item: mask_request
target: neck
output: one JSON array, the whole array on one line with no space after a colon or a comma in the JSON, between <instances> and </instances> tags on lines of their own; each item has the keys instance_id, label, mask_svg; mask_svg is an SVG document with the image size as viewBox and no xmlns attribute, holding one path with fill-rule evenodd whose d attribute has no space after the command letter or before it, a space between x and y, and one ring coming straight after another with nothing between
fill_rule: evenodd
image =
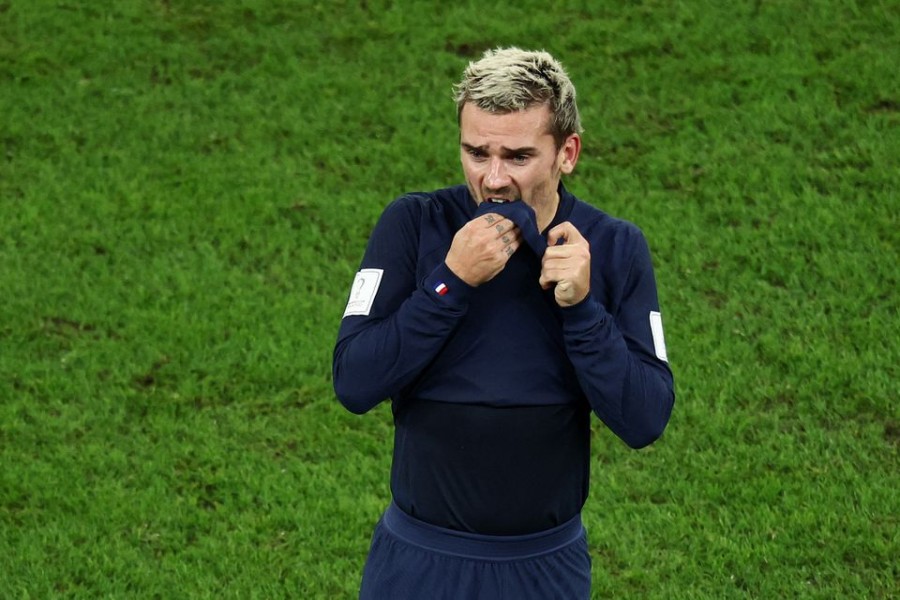
<instances>
[{"instance_id":1,"label":"neck","mask_svg":"<svg viewBox=\"0 0 900 600\"><path fill-rule=\"evenodd\" d=\"M558 191L554 191L553 195L549 198L547 202L543 203L539 206L532 207L535 211L537 226L539 232L543 232L550 224L553 220L557 212L560 202L560 197Z\"/></svg>"}]
</instances>

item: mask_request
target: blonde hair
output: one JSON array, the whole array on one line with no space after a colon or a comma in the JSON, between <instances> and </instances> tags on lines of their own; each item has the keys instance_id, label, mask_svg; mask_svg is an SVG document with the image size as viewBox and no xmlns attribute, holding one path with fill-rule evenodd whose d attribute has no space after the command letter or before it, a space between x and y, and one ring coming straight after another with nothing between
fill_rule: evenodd
<instances>
[{"instance_id":1,"label":"blonde hair","mask_svg":"<svg viewBox=\"0 0 900 600\"><path fill-rule=\"evenodd\" d=\"M524 110L537 105L548 104L551 114L550 131L559 149L570 134L583 132L576 102L576 90L561 64L546 51L526 51L516 47L487 50L480 59L469 63L460 82L453 87L459 120L465 104L472 103L480 109L494 113L506 113Z\"/></svg>"}]
</instances>

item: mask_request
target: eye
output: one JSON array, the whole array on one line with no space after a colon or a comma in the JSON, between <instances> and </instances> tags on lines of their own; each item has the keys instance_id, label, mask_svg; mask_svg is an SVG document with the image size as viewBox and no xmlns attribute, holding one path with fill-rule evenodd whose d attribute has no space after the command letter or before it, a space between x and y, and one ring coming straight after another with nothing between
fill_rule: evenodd
<instances>
[{"instance_id":1,"label":"eye","mask_svg":"<svg viewBox=\"0 0 900 600\"><path fill-rule=\"evenodd\" d=\"M470 148L466 151L472 159L477 161L484 160L486 156L485 152L479 149L475 148Z\"/></svg>"},{"instance_id":2,"label":"eye","mask_svg":"<svg viewBox=\"0 0 900 600\"><path fill-rule=\"evenodd\" d=\"M526 154L517 154L512 157L513 163L520 166L526 164L530 156Z\"/></svg>"}]
</instances>

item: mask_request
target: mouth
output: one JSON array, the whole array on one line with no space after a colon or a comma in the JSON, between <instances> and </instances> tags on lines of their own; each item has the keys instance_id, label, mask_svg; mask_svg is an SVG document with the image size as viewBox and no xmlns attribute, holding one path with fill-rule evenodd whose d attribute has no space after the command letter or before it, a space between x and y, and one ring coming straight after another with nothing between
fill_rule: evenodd
<instances>
[{"instance_id":1,"label":"mouth","mask_svg":"<svg viewBox=\"0 0 900 600\"><path fill-rule=\"evenodd\" d=\"M486 197L485 202L497 204L502 204L512 202L514 201L514 199L510 199L499 197Z\"/></svg>"}]
</instances>

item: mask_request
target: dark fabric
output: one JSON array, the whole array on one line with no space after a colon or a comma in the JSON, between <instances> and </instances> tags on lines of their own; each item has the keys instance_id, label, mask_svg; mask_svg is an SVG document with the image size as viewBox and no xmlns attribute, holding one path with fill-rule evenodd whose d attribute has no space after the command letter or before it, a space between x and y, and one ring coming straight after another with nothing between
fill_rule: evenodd
<instances>
[{"instance_id":1,"label":"dark fabric","mask_svg":"<svg viewBox=\"0 0 900 600\"><path fill-rule=\"evenodd\" d=\"M584 600L590 598L591 566L585 532L578 517L553 530L530 536L490 536L466 534L445 530L409 517L392 505L377 525L363 575L359 598L363 600Z\"/></svg>"},{"instance_id":2,"label":"dark fabric","mask_svg":"<svg viewBox=\"0 0 900 600\"><path fill-rule=\"evenodd\" d=\"M408 514L433 524L455 530L496 535L524 534L549 529L569 520L579 513L587 497L589 482L590 413L587 403L511 408L420 401L404 403L395 416L395 439L391 483L395 502Z\"/></svg>"}]
</instances>

